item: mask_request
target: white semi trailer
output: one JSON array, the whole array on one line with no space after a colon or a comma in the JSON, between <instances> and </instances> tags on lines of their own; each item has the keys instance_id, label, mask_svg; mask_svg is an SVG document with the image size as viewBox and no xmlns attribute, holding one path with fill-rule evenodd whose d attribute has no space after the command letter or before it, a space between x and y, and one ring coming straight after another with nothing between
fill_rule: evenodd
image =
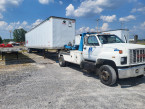
<instances>
[{"instance_id":1,"label":"white semi trailer","mask_svg":"<svg viewBox=\"0 0 145 109\"><path fill-rule=\"evenodd\" d=\"M35 50L44 49L63 49L65 44L72 43L74 43L73 42L75 38L75 19L72 19L57 17L52 16L50 17L32 29L26 33L25 37L26 47L28 48L28 52L30 52L35 49Z\"/></svg>"},{"instance_id":2,"label":"white semi trailer","mask_svg":"<svg viewBox=\"0 0 145 109\"><path fill-rule=\"evenodd\" d=\"M129 30L127 29L116 29L118 30L113 30L105 31L101 32L104 33L115 34L116 35L125 42L128 43L129 43Z\"/></svg>"}]
</instances>

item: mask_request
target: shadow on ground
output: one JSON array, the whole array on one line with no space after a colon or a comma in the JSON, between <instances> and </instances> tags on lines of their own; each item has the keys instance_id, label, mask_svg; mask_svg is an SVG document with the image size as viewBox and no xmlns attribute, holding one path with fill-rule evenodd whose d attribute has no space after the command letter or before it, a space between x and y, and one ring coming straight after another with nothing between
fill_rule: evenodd
<instances>
[{"instance_id":1,"label":"shadow on ground","mask_svg":"<svg viewBox=\"0 0 145 109\"><path fill-rule=\"evenodd\" d=\"M127 88L137 86L141 84L145 84L145 75L144 77L140 78L137 77L124 79L118 79L116 83L117 84L115 84L112 86L110 87L115 87L120 86L122 88ZM79 65L72 64L67 66L78 71L82 72L83 74L84 75L88 77L93 77L91 78L99 79L99 76L97 75L93 72L87 72L86 70L82 70Z\"/></svg>"},{"instance_id":2,"label":"shadow on ground","mask_svg":"<svg viewBox=\"0 0 145 109\"><path fill-rule=\"evenodd\" d=\"M120 85L122 89L123 88L127 88L137 86L141 84L145 84L145 76L141 78L136 77L132 78L122 79L118 80L117 85Z\"/></svg>"},{"instance_id":3,"label":"shadow on ground","mask_svg":"<svg viewBox=\"0 0 145 109\"><path fill-rule=\"evenodd\" d=\"M57 64L58 62L58 53L56 52L45 52L45 58L48 59L55 61ZM42 52L33 52L36 54L40 56L43 56L44 58L44 53Z\"/></svg>"},{"instance_id":4,"label":"shadow on ground","mask_svg":"<svg viewBox=\"0 0 145 109\"><path fill-rule=\"evenodd\" d=\"M134 78L121 79L117 80L117 83L111 87L121 86L121 88L127 88L136 86L141 84L145 84L145 77L139 78L136 77ZM69 67L78 71L82 72L83 74L84 75L88 77L93 77L91 78L99 79L99 77L93 72L87 72L86 70L82 70L79 65L73 64L68 64L67 67ZM56 62L57 64L58 62L58 56L57 58L58 54L55 52L46 52L45 54L45 58L51 59L52 60ZM43 56L43 53L35 53L38 55Z\"/></svg>"},{"instance_id":5,"label":"shadow on ground","mask_svg":"<svg viewBox=\"0 0 145 109\"><path fill-rule=\"evenodd\" d=\"M19 64L33 63L34 63L36 62L24 54L22 53L18 53L18 58L17 60L17 55L14 53L6 53L4 57L5 65Z\"/></svg>"}]
</instances>

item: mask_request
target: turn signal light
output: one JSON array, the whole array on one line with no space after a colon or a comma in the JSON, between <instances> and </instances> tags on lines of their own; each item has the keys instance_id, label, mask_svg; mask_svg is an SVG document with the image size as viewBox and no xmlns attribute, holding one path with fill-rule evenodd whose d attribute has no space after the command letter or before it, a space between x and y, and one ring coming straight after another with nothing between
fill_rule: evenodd
<instances>
[{"instance_id":1,"label":"turn signal light","mask_svg":"<svg viewBox=\"0 0 145 109\"><path fill-rule=\"evenodd\" d=\"M122 54L124 52L121 50L119 50L119 54Z\"/></svg>"}]
</instances>

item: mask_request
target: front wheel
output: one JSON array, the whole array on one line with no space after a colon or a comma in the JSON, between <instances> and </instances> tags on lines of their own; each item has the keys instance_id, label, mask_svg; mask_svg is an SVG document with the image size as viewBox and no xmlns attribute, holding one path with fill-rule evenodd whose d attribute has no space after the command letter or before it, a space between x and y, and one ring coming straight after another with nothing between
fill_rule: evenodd
<instances>
[{"instance_id":1,"label":"front wheel","mask_svg":"<svg viewBox=\"0 0 145 109\"><path fill-rule=\"evenodd\" d=\"M111 66L107 65L104 65L100 67L99 74L100 81L104 84L110 86L116 83L117 78L116 73L116 72Z\"/></svg>"},{"instance_id":2,"label":"front wheel","mask_svg":"<svg viewBox=\"0 0 145 109\"><path fill-rule=\"evenodd\" d=\"M63 56L60 56L59 59L59 64L61 67L65 67L66 66L66 62L64 60Z\"/></svg>"}]
</instances>

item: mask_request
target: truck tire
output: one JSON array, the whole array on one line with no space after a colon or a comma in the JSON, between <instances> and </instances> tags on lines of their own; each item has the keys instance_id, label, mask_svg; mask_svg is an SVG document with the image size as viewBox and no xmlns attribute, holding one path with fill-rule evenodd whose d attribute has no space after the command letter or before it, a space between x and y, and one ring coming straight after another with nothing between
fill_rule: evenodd
<instances>
[{"instance_id":1,"label":"truck tire","mask_svg":"<svg viewBox=\"0 0 145 109\"><path fill-rule=\"evenodd\" d=\"M117 78L116 73L116 72L111 66L107 65L104 65L100 67L99 74L100 81L104 84L110 86L116 83Z\"/></svg>"},{"instance_id":2,"label":"truck tire","mask_svg":"<svg viewBox=\"0 0 145 109\"><path fill-rule=\"evenodd\" d=\"M28 48L27 51L28 53L32 53L32 49L30 48Z\"/></svg>"},{"instance_id":3,"label":"truck tire","mask_svg":"<svg viewBox=\"0 0 145 109\"><path fill-rule=\"evenodd\" d=\"M63 56L59 56L59 64L61 67L65 67L66 66L66 62L64 60Z\"/></svg>"}]
</instances>

